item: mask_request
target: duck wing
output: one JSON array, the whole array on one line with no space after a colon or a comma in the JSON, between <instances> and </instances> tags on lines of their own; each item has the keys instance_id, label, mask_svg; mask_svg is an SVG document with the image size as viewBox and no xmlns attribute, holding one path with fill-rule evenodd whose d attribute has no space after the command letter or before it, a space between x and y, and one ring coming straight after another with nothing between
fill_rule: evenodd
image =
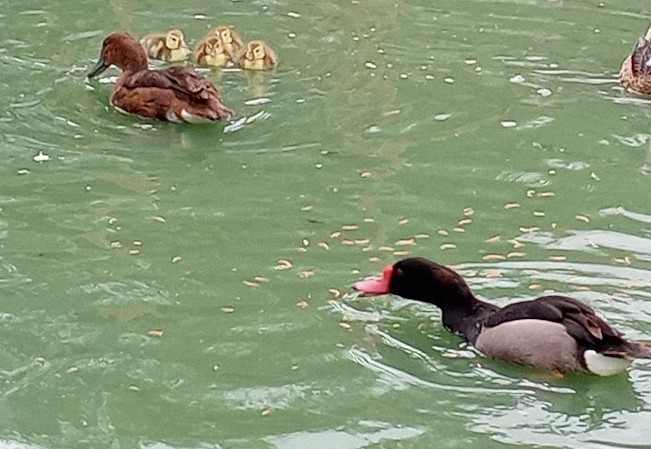
<instances>
[{"instance_id":1,"label":"duck wing","mask_svg":"<svg viewBox=\"0 0 651 449\"><path fill-rule=\"evenodd\" d=\"M129 89L144 88L152 88L167 89L173 91L177 97L190 102L203 104L216 100L221 103L222 99L215 85L191 68L183 67L170 67L170 68L159 70L149 70L132 73L125 81L123 86Z\"/></svg>"},{"instance_id":2,"label":"duck wing","mask_svg":"<svg viewBox=\"0 0 651 449\"><path fill-rule=\"evenodd\" d=\"M643 76L651 73L651 66L648 65L651 63L651 40L641 36L636 43L632 52L630 60L631 62L630 70L634 76Z\"/></svg>"},{"instance_id":3,"label":"duck wing","mask_svg":"<svg viewBox=\"0 0 651 449\"><path fill-rule=\"evenodd\" d=\"M525 319L535 319L556 322L562 324L565 328L567 333L575 339L582 349L592 349L603 354L622 357L627 356L651 358L651 350L642 343L629 341L624 338L622 333L612 328L606 321L599 317L591 307L573 298L563 296L551 295L537 298L533 300L514 303L504 307L491 314L484 322L485 327L490 328L506 322Z\"/></svg>"}]
</instances>

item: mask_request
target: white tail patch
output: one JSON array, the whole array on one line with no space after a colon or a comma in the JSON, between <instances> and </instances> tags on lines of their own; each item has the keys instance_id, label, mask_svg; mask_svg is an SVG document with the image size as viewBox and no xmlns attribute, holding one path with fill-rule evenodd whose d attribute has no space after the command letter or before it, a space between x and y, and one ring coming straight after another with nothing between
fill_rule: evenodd
<instances>
[{"instance_id":1,"label":"white tail patch","mask_svg":"<svg viewBox=\"0 0 651 449\"><path fill-rule=\"evenodd\" d=\"M188 112L184 109L182 109L181 114L181 118L186 122L196 124L207 123L213 121L209 119L210 118L194 115Z\"/></svg>"},{"instance_id":2,"label":"white tail patch","mask_svg":"<svg viewBox=\"0 0 651 449\"><path fill-rule=\"evenodd\" d=\"M621 372L627 369L632 363L630 359L613 357L603 355L593 350L586 350L583 354L586 365L588 370L593 373L602 376L610 376Z\"/></svg>"}]
</instances>

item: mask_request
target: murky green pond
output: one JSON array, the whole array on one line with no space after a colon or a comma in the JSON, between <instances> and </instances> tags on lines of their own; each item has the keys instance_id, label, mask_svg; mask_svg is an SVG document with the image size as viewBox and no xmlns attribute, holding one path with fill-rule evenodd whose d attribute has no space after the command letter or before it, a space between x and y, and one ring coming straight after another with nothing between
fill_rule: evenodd
<instances>
[{"instance_id":1,"label":"murky green pond","mask_svg":"<svg viewBox=\"0 0 651 449\"><path fill-rule=\"evenodd\" d=\"M0 158L0 448L339 448L514 447L651 448L651 363L638 361L628 374L605 379L577 375L559 379L483 358L441 327L438 310L394 298L361 298L350 294L352 282L408 254L426 256L459 268L477 294L501 304L547 292L567 294L588 302L631 337L651 340L651 239L650 164L651 101L623 94L616 81L619 65L648 24L651 4L641 0L285 1L6 1L0 13ZM233 23L245 38L263 38L276 48L281 64L273 73L205 72L220 87L226 104L237 111L237 123L197 127L158 123L119 114L107 105L111 84L85 81L84 72L97 58L103 37L115 29L139 34L181 26L191 44L215 23Z\"/></svg>"}]
</instances>

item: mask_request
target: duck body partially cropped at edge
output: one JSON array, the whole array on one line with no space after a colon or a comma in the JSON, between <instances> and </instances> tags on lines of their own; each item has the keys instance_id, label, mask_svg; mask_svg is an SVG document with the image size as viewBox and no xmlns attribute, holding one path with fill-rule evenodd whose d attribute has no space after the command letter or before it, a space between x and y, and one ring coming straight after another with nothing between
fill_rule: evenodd
<instances>
[{"instance_id":1,"label":"duck body partially cropped at edge","mask_svg":"<svg viewBox=\"0 0 651 449\"><path fill-rule=\"evenodd\" d=\"M625 339L622 333L614 329L604 320L596 315L591 307L575 299L563 296L543 296L532 300L513 303L501 308L476 298L463 278L451 269L424 258L416 257L402 260L385 268L382 277L371 278L355 283L355 289L366 295L376 295L392 293L402 297L436 305L442 310L442 320L445 327L463 338L488 357L561 373L576 372L588 372L603 376L612 375L627 369L634 358L651 358L651 348L644 343Z\"/></svg>"},{"instance_id":2,"label":"duck body partially cropped at edge","mask_svg":"<svg viewBox=\"0 0 651 449\"><path fill-rule=\"evenodd\" d=\"M620 67L619 80L623 87L627 90L647 95L651 95L651 26L647 31L646 35L639 37L630 55L629 54Z\"/></svg>"},{"instance_id":3,"label":"duck body partially cropped at edge","mask_svg":"<svg viewBox=\"0 0 651 449\"><path fill-rule=\"evenodd\" d=\"M116 65L122 72L113 88L110 98L111 104L119 111L165 121L182 122L203 122L230 118L234 112L224 105L220 94L215 85L191 68L187 67L172 67L156 70L149 70L147 56L142 46L132 35L122 32L111 33L104 41L100 57L97 63L86 75L90 78L99 75L112 65Z\"/></svg>"}]
</instances>

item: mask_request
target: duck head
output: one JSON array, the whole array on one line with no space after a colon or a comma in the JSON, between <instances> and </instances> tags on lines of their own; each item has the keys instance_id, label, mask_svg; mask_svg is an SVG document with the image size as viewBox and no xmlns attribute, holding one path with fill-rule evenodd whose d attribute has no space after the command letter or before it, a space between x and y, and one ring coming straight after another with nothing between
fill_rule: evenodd
<instances>
[{"instance_id":1,"label":"duck head","mask_svg":"<svg viewBox=\"0 0 651 449\"><path fill-rule=\"evenodd\" d=\"M166 32L165 37L165 45L168 49L172 50L176 50L180 49L184 47L187 48L182 31L179 29L173 29Z\"/></svg>"},{"instance_id":2,"label":"duck head","mask_svg":"<svg viewBox=\"0 0 651 449\"><path fill-rule=\"evenodd\" d=\"M112 65L115 65L124 71L135 72L148 69L148 62L146 53L138 41L131 35L125 32L116 32L111 34L103 41L101 53L98 61L92 69L87 73L88 79L99 75Z\"/></svg>"},{"instance_id":3,"label":"duck head","mask_svg":"<svg viewBox=\"0 0 651 449\"><path fill-rule=\"evenodd\" d=\"M265 45L260 41L255 40L248 43L247 46L246 59L251 61L264 60L266 54L265 49Z\"/></svg>"},{"instance_id":4,"label":"duck head","mask_svg":"<svg viewBox=\"0 0 651 449\"><path fill-rule=\"evenodd\" d=\"M223 66L226 64L228 57L226 56L223 44L220 38L216 36L212 36L203 40L198 46L196 50L195 59L199 62L207 65L216 66Z\"/></svg>"},{"instance_id":5,"label":"duck head","mask_svg":"<svg viewBox=\"0 0 651 449\"><path fill-rule=\"evenodd\" d=\"M173 62L176 61L180 61L185 59L189 53L189 50L185 41L183 32L179 29L173 29L166 32L165 37L165 47L170 50L170 55L169 60Z\"/></svg>"},{"instance_id":6,"label":"duck head","mask_svg":"<svg viewBox=\"0 0 651 449\"><path fill-rule=\"evenodd\" d=\"M394 264L385 267L381 277L369 278L355 283L354 288L365 295L377 295L391 293L402 297L432 304L442 309L454 309L460 307L472 306L476 300L469 287L460 275L451 269L425 258L414 257L401 260Z\"/></svg>"},{"instance_id":7,"label":"duck head","mask_svg":"<svg viewBox=\"0 0 651 449\"><path fill-rule=\"evenodd\" d=\"M240 37L234 29L228 26L218 26L213 29L213 34L221 39L225 45L233 44L238 45L242 42Z\"/></svg>"},{"instance_id":8,"label":"duck head","mask_svg":"<svg viewBox=\"0 0 651 449\"><path fill-rule=\"evenodd\" d=\"M277 65L277 57L275 53L264 41L258 40L254 40L247 43L246 47L239 53L239 63L243 68L251 70L267 70L273 68Z\"/></svg>"}]
</instances>

